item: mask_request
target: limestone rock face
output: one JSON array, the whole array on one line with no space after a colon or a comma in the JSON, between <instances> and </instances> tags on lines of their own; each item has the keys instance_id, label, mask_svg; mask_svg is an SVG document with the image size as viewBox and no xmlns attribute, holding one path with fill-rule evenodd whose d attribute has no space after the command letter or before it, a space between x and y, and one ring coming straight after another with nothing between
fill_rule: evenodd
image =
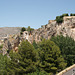
<instances>
[{"instance_id":1,"label":"limestone rock face","mask_svg":"<svg viewBox=\"0 0 75 75\"><path fill-rule=\"evenodd\" d=\"M69 17L66 16L62 19L64 20L63 23L59 24L54 20L49 20L48 24L41 26L41 28L37 29L34 30L31 35L28 34L24 36L25 37L23 38L28 37L28 40L31 44L33 41L34 40L37 42L41 41L41 38L49 39L50 38L53 36L59 35L63 34L61 35L65 36L69 35L68 36L73 38L75 41L75 16L67 16ZM28 32L27 31L27 33L28 33Z\"/></svg>"},{"instance_id":2,"label":"limestone rock face","mask_svg":"<svg viewBox=\"0 0 75 75\"><path fill-rule=\"evenodd\" d=\"M14 37L9 38L5 38L4 41L2 51L3 55L7 54L11 51L10 50L16 51L18 49L15 49L19 46L20 42L20 36L16 35L18 36L16 36L13 38Z\"/></svg>"},{"instance_id":3,"label":"limestone rock face","mask_svg":"<svg viewBox=\"0 0 75 75\"><path fill-rule=\"evenodd\" d=\"M12 47L10 41L6 38L5 40L4 38L4 43L2 51L3 51L3 55L8 54L6 53L12 49Z\"/></svg>"}]
</instances>

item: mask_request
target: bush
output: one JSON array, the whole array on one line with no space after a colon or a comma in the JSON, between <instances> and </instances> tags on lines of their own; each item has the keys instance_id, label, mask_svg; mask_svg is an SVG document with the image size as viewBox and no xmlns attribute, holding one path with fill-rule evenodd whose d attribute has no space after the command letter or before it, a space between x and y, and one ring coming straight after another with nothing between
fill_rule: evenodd
<instances>
[{"instance_id":1,"label":"bush","mask_svg":"<svg viewBox=\"0 0 75 75\"><path fill-rule=\"evenodd\" d=\"M69 16L67 12L66 14L62 14L63 18L65 16Z\"/></svg>"},{"instance_id":2,"label":"bush","mask_svg":"<svg viewBox=\"0 0 75 75\"><path fill-rule=\"evenodd\" d=\"M58 23L62 23L63 22L63 18L61 16L57 16L56 19L57 24Z\"/></svg>"},{"instance_id":3,"label":"bush","mask_svg":"<svg viewBox=\"0 0 75 75\"><path fill-rule=\"evenodd\" d=\"M11 59L10 64L9 62L7 66L8 66L7 72L11 73L9 74L12 75L24 75L25 73L25 75L29 73L35 72L36 71L36 67L38 63L37 56L36 58L36 53L33 46L26 40L27 41L22 41L18 49L18 52L14 52L11 50L9 54Z\"/></svg>"},{"instance_id":4,"label":"bush","mask_svg":"<svg viewBox=\"0 0 75 75\"><path fill-rule=\"evenodd\" d=\"M72 14L71 12L70 16L75 16L75 14Z\"/></svg>"},{"instance_id":5,"label":"bush","mask_svg":"<svg viewBox=\"0 0 75 75\"><path fill-rule=\"evenodd\" d=\"M27 31L26 30L26 28L24 27L22 27L21 32Z\"/></svg>"},{"instance_id":6,"label":"bush","mask_svg":"<svg viewBox=\"0 0 75 75\"><path fill-rule=\"evenodd\" d=\"M56 22L58 23L62 23L63 21L63 17L65 16L69 16L67 13L66 14L62 14L62 15L56 17Z\"/></svg>"}]
</instances>

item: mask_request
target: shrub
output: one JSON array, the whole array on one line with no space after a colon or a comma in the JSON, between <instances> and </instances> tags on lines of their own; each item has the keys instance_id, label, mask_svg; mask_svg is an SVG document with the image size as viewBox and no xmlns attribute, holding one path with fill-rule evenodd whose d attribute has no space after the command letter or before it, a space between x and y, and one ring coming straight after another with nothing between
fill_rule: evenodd
<instances>
[{"instance_id":1,"label":"shrub","mask_svg":"<svg viewBox=\"0 0 75 75\"><path fill-rule=\"evenodd\" d=\"M26 28L24 27L22 27L21 32L27 31L26 30Z\"/></svg>"},{"instance_id":2,"label":"shrub","mask_svg":"<svg viewBox=\"0 0 75 75\"><path fill-rule=\"evenodd\" d=\"M62 15L56 17L56 22L58 23L62 23L63 21L63 17L65 16L69 16L67 13L66 14L62 14Z\"/></svg>"},{"instance_id":3,"label":"shrub","mask_svg":"<svg viewBox=\"0 0 75 75\"><path fill-rule=\"evenodd\" d=\"M56 19L57 24L58 23L62 23L63 22L63 18L61 16L57 16Z\"/></svg>"}]
</instances>

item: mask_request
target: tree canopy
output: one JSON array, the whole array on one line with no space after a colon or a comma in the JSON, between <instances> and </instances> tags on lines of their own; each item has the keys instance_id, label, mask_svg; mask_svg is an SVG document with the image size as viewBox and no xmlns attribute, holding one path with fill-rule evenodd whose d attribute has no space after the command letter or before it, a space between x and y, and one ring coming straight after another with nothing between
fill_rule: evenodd
<instances>
[{"instance_id":1,"label":"tree canopy","mask_svg":"<svg viewBox=\"0 0 75 75\"><path fill-rule=\"evenodd\" d=\"M39 53L40 57L40 62L39 66L40 66L42 70L44 70L49 73L51 72L55 73L58 71L56 70L61 70L65 68L66 64L64 61L63 56L62 58L61 52L58 46L55 45L55 43L49 40L47 40L43 39L41 43L40 41L40 47L41 49ZM64 65L64 66L63 67L63 65Z\"/></svg>"},{"instance_id":2,"label":"tree canopy","mask_svg":"<svg viewBox=\"0 0 75 75\"><path fill-rule=\"evenodd\" d=\"M70 66L75 63L75 42L71 37L65 36L67 37L62 36L58 36L56 37L52 37L51 40L55 42L58 47L59 45L59 47L61 51L62 56L63 56L67 63L67 66Z\"/></svg>"},{"instance_id":3,"label":"tree canopy","mask_svg":"<svg viewBox=\"0 0 75 75\"><path fill-rule=\"evenodd\" d=\"M19 48L18 53L13 53L13 51L10 52L10 56L11 60L10 61L8 64L9 67L7 68L8 74L11 74L12 72L12 75L14 74L15 75L21 75L31 73L36 71L37 61L36 52L34 51L34 47L26 40L27 41L23 41L20 45Z\"/></svg>"},{"instance_id":4,"label":"tree canopy","mask_svg":"<svg viewBox=\"0 0 75 75\"><path fill-rule=\"evenodd\" d=\"M26 30L26 28L24 27L22 27L21 32L27 31Z\"/></svg>"}]
</instances>

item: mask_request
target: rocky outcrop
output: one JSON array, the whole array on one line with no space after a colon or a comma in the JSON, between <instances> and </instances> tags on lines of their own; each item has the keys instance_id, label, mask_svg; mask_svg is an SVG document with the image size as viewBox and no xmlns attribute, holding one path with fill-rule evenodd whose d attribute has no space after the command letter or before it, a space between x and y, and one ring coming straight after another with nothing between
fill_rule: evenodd
<instances>
[{"instance_id":1,"label":"rocky outcrop","mask_svg":"<svg viewBox=\"0 0 75 75\"><path fill-rule=\"evenodd\" d=\"M7 54L11 51L9 50L17 51L18 50L17 46L18 47L20 43L20 39L21 40L19 35L17 35L13 38L14 37L9 37L4 39L2 51L3 55Z\"/></svg>"},{"instance_id":2,"label":"rocky outcrop","mask_svg":"<svg viewBox=\"0 0 75 75\"><path fill-rule=\"evenodd\" d=\"M61 35L62 34L63 36L67 36L67 35L75 40L75 16L68 16L69 17L65 16L63 19L64 20L63 23L59 24L55 20L49 20L48 24L41 26L41 28L38 29L35 29L30 36L27 31L26 31L27 34L23 38L25 37L26 39L28 39L29 42L32 43L34 39L37 42L41 41L41 38L45 38L45 39L48 39L51 38L52 36ZM25 32L23 33L24 36ZM27 38L26 37L27 37Z\"/></svg>"},{"instance_id":3,"label":"rocky outcrop","mask_svg":"<svg viewBox=\"0 0 75 75\"><path fill-rule=\"evenodd\" d=\"M9 52L12 48L10 41L6 38L5 40L4 38L3 50L2 48L3 54L4 55L8 53L6 52Z\"/></svg>"},{"instance_id":4,"label":"rocky outcrop","mask_svg":"<svg viewBox=\"0 0 75 75\"><path fill-rule=\"evenodd\" d=\"M63 23L58 24L55 20L50 20L47 22L49 23L40 27L42 28L36 29L32 32L24 31L22 36L21 36L17 34L8 36L4 38L4 42L3 45L4 43L3 47L2 52L3 50L3 54L7 54L7 52L8 52L12 49L14 49L12 50L17 52L18 48L18 46L22 40L27 40L31 43L33 43L33 39L34 40L37 42L41 41L42 38L49 39L53 36L61 35L62 33L63 36L67 36L67 35L75 40L75 16L67 16L69 17L66 16L62 19L64 20Z\"/></svg>"}]
</instances>

